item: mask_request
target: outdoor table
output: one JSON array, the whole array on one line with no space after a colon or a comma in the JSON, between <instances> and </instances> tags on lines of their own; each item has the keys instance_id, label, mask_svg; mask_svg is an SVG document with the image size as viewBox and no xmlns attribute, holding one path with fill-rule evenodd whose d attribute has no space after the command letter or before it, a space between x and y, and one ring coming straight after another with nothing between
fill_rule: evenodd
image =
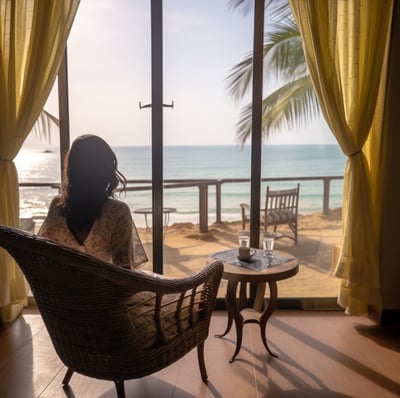
<instances>
[{"instance_id":1,"label":"outdoor table","mask_svg":"<svg viewBox=\"0 0 400 398\"><path fill-rule=\"evenodd\" d=\"M133 211L135 214L143 214L145 218L146 232L149 230L148 216L153 214L152 213L152 208L150 207L146 207L148 208L143 208L137 209ZM171 213L176 212L176 208L168 207L163 207L162 212L163 210L165 232L167 230Z\"/></svg>"},{"instance_id":2,"label":"outdoor table","mask_svg":"<svg viewBox=\"0 0 400 398\"><path fill-rule=\"evenodd\" d=\"M229 332L232 326L233 320L235 321L237 337L235 351L230 361L233 362L240 350L242 341L242 330L245 323L257 323L260 327L261 335L263 343L266 349L272 356L277 357L277 355L271 351L268 345L265 332L267 322L277 307L278 296L277 281L289 278L297 274L299 267L298 259L287 253L280 251L274 251L274 257L270 259L263 257L263 251L255 248L256 252L248 261L240 261L237 257L238 249L233 249L212 254L211 258L221 260L224 265L223 279L228 281L225 299L228 313L228 322L225 332L215 337L223 337ZM247 288L247 283L255 283L257 287L254 302L251 308L248 307ZM265 293L266 283L268 283L270 294L268 303L265 302ZM239 297L237 297L238 286L240 283Z\"/></svg>"}]
</instances>

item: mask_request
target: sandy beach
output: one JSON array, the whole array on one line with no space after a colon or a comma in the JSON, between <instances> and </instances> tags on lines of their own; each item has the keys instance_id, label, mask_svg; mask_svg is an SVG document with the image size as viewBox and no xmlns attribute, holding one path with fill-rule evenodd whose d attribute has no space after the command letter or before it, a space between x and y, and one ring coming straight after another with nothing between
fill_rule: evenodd
<instances>
[{"instance_id":1,"label":"sandy beach","mask_svg":"<svg viewBox=\"0 0 400 398\"><path fill-rule=\"evenodd\" d=\"M334 247L341 244L341 208L330 210L329 216L318 213L298 216L298 245L288 238L283 238L276 241L275 248L296 256L299 260L300 266L299 273L291 279L279 282L279 297L334 297L338 295L340 280L332 276L332 262ZM241 227L241 221L216 223L210 225L208 233L199 233L199 225L190 223L179 223L168 226L164 240L164 274L173 277L180 277L191 274L205 266L208 258L213 253L237 247L237 232ZM150 270L152 266L151 230L139 228L139 232L150 260L144 268ZM285 232L286 227L280 225L277 232ZM225 291L224 281L221 285L221 291Z\"/></svg>"}]
</instances>

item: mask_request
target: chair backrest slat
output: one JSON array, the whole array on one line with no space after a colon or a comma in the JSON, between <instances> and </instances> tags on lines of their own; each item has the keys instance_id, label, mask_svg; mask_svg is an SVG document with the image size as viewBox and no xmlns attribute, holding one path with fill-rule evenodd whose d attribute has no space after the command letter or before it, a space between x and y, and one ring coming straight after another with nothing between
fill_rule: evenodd
<instances>
[{"instance_id":1,"label":"chair backrest slat","mask_svg":"<svg viewBox=\"0 0 400 398\"><path fill-rule=\"evenodd\" d=\"M298 208L299 192L299 183L296 188L284 190L270 190L270 186L267 186L266 191L266 195L265 210L270 211L277 211L292 212L297 213Z\"/></svg>"}]
</instances>

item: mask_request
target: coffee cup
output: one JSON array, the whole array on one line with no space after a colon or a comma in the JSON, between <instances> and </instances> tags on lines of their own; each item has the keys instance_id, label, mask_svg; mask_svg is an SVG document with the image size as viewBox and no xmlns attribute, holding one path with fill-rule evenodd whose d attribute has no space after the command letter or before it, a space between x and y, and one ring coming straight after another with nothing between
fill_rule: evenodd
<instances>
[{"instance_id":1,"label":"coffee cup","mask_svg":"<svg viewBox=\"0 0 400 398\"><path fill-rule=\"evenodd\" d=\"M243 247L239 247L238 252L238 258L241 260L245 260L249 259L250 255L250 248L245 246L241 246Z\"/></svg>"},{"instance_id":2,"label":"coffee cup","mask_svg":"<svg viewBox=\"0 0 400 398\"><path fill-rule=\"evenodd\" d=\"M257 251L248 247L239 247L238 250L238 258L239 260L246 261L250 259L256 252Z\"/></svg>"}]
</instances>

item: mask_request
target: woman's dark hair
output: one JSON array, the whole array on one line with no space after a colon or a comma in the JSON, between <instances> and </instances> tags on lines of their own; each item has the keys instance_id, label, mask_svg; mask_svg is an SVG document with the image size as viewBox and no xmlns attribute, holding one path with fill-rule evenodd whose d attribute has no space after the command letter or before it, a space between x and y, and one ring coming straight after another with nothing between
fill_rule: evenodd
<instances>
[{"instance_id":1,"label":"woman's dark hair","mask_svg":"<svg viewBox=\"0 0 400 398\"><path fill-rule=\"evenodd\" d=\"M59 203L65 210L68 221L76 225L84 225L100 216L103 204L111 197L115 197L115 192L120 192L125 190L126 186L126 179L119 171L116 156L109 145L100 137L93 135L83 135L74 140L69 151L66 156L64 164L64 171L60 202Z\"/></svg>"}]
</instances>

